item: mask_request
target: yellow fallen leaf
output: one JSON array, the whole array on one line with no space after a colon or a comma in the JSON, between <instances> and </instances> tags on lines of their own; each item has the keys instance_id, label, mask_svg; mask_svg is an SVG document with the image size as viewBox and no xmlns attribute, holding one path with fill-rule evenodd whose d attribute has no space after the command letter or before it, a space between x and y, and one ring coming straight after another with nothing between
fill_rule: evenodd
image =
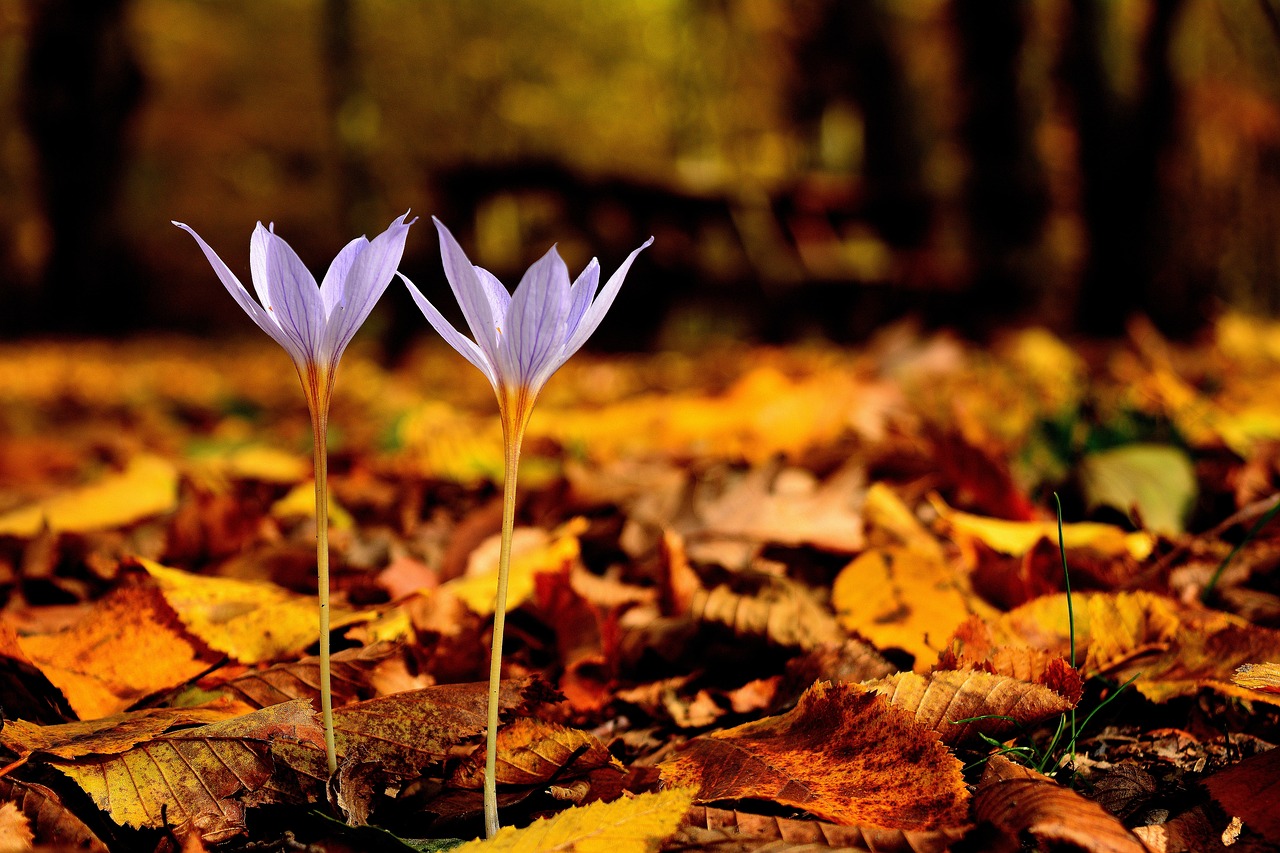
<instances>
[{"instance_id":1,"label":"yellow fallen leaf","mask_svg":"<svg viewBox=\"0 0 1280 853\"><path fill-rule=\"evenodd\" d=\"M674 788L606 803L596 802L584 807L572 808L550 818L541 819L522 829L503 827L493 839L472 841L454 849L455 853L548 853L552 851L572 851L576 853L648 853L676 831L692 803L693 791L688 788Z\"/></svg>"},{"instance_id":2,"label":"yellow fallen leaf","mask_svg":"<svg viewBox=\"0 0 1280 853\"><path fill-rule=\"evenodd\" d=\"M1270 693L1280 693L1280 664L1269 662L1253 664L1247 663L1238 667L1232 680L1237 685L1245 688Z\"/></svg>"},{"instance_id":3,"label":"yellow fallen leaf","mask_svg":"<svg viewBox=\"0 0 1280 853\"><path fill-rule=\"evenodd\" d=\"M959 625L973 614L982 615L994 611L972 593L957 572L926 552L900 547L886 547L866 551L842 570L833 583L832 604L843 627L866 638L880 648L900 648L915 656L917 668L923 668L932 662Z\"/></svg>"},{"instance_id":4,"label":"yellow fallen leaf","mask_svg":"<svg viewBox=\"0 0 1280 853\"><path fill-rule=\"evenodd\" d=\"M561 526L544 544L540 544L522 553L513 553L510 566L507 606L509 610L514 610L534 593L535 574L560 572L577 562L580 552L578 536L587 529L587 521L582 518L576 518ZM489 616L495 611L498 565L495 557L490 568L447 582L441 586L466 604L468 608L478 615Z\"/></svg>"},{"instance_id":5,"label":"yellow fallen leaf","mask_svg":"<svg viewBox=\"0 0 1280 853\"><path fill-rule=\"evenodd\" d=\"M270 507L271 516L280 519L315 518L315 489L314 480L297 485ZM345 530L353 528L354 521L348 512L330 496L328 509L330 524L333 529Z\"/></svg>"},{"instance_id":6,"label":"yellow fallen leaf","mask_svg":"<svg viewBox=\"0 0 1280 853\"><path fill-rule=\"evenodd\" d=\"M212 648L225 653L244 663L258 663L294 654L315 642L319 635L316 598L295 593L267 582L203 576L167 567L153 561L139 558L138 562L156 582L165 598L187 628ZM330 617L335 628L361 621L366 616L335 606Z\"/></svg>"},{"instance_id":7,"label":"yellow fallen leaf","mask_svg":"<svg viewBox=\"0 0 1280 853\"><path fill-rule=\"evenodd\" d=\"M930 500L942 520L959 540L978 540L999 553L1020 556L1027 553L1042 538L1057 543L1058 530L1056 521L1016 521L978 516L953 509L933 495ZM1145 532L1127 532L1116 526L1094 522L1063 523L1063 544L1067 549L1088 548L1110 555L1128 554L1137 560L1144 560L1151 552L1155 543L1154 536Z\"/></svg>"},{"instance_id":8,"label":"yellow fallen leaf","mask_svg":"<svg viewBox=\"0 0 1280 853\"><path fill-rule=\"evenodd\" d=\"M33 505L21 508L0 516L0 534L21 537L35 536L46 524L51 531L79 533L123 526L173 510L177 506L178 474L173 465L160 457L148 454L140 454L129 461L123 471L108 475L93 484L54 496Z\"/></svg>"},{"instance_id":9,"label":"yellow fallen leaf","mask_svg":"<svg viewBox=\"0 0 1280 853\"><path fill-rule=\"evenodd\" d=\"M198 462L229 478L252 480L267 483L286 485L296 484L309 477L311 470L308 460L296 454L266 445L251 444L226 449L220 448L198 458Z\"/></svg>"}]
</instances>

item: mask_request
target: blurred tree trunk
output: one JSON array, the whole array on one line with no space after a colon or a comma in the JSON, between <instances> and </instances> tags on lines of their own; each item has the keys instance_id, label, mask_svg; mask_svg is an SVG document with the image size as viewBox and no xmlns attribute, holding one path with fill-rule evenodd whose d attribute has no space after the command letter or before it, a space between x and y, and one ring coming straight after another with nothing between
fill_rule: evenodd
<instances>
[{"instance_id":1,"label":"blurred tree trunk","mask_svg":"<svg viewBox=\"0 0 1280 853\"><path fill-rule=\"evenodd\" d=\"M324 0L322 11L322 71L325 81L331 144L336 157L338 218L346 234L357 234L374 228L373 222L379 211L367 157L369 148L377 137L379 121L376 105L367 93L361 76L351 0Z\"/></svg>"},{"instance_id":2,"label":"blurred tree trunk","mask_svg":"<svg viewBox=\"0 0 1280 853\"><path fill-rule=\"evenodd\" d=\"M968 330L982 333L1020 316L1035 304L1035 262L1048 208L1047 187L1032 140L1032 127L1019 86L1020 60L1025 38L1027 5L1019 0L956 0L952 8L960 49L964 111L960 132L970 160L964 198L972 272L971 299L965 300L971 316L956 319Z\"/></svg>"},{"instance_id":3,"label":"blurred tree trunk","mask_svg":"<svg viewBox=\"0 0 1280 853\"><path fill-rule=\"evenodd\" d=\"M51 250L28 327L67 332L113 331L139 324L143 291L136 275L131 274L114 213L128 152L126 131L143 93L143 78L130 44L126 16L127 0L34 0L30 3L31 25L24 74L21 111L35 149L39 172L38 185L52 237Z\"/></svg>"},{"instance_id":4,"label":"blurred tree trunk","mask_svg":"<svg viewBox=\"0 0 1280 853\"><path fill-rule=\"evenodd\" d=\"M1164 329L1183 333L1199 322L1194 299L1182 287L1176 295L1160 277L1160 253L1170 237L1163 225L1160 168L1174 129L1177 107L1177 95L1169 60L1170 46L1182 0L1152 0L1149 21L1138 56L1139 80L1131 103L1119 99L1106 76L1102 43L1104 17L1115 9L1107 0L1075 0L1071 4L1072 22L1063 69L1066 85L1073 98L1078 129L1083 215L1089 248L1076 303L1076 328L1097 335L1121 335L1128 317L1146 309Z\"/></svg>"}]
</instances>

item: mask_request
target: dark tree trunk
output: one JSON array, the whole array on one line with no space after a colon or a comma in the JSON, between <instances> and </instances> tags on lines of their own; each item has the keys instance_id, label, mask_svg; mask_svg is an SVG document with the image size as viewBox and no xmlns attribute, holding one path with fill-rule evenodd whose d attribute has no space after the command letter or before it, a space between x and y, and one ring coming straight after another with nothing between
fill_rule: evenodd
<instances>
[{"instance_id":1,"label":"dark tree trunk","mask_svg":"<svg viewBox=\"0 0 1280 853\"><path fill-rule=\"evenodd\" d=\"M960 132L970 160L964 198L972 273L970 305L975 306L971 316L957 319L970 331L983 332L1020 317L1036 303L1035 260L1049 204L1043 172L1033 146L1030 122L1019 89L1020 60L1026 31L1024 15L1028 7L1020 0L955 0L953 12L961 54L963 117Z\"/></svg>"},{"instance_id":2,"label":"dark tree trunk","mask_svg":"<svg viewBox=\"0 0 1280 853\"><path fill-rule=\"evenodd\" d=\"M142 322L143 291L137 276L132 274L113 214L127 157L127 130L142 94L143 78L127 37L126 0L38 0L30 4L32 18L21 108L37 155L40 193L52 236L51 252L27 327L66 332L117 331Z\"/></svg>"}]
</instances>

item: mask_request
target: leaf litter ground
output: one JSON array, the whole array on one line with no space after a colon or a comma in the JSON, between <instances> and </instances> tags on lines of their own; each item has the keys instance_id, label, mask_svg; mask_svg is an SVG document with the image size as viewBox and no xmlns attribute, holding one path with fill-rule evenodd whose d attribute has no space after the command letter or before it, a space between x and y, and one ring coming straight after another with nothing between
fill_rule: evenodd
<instances>
[{"instance_id":1,"label":"leaf litter ground","mask_svg":"<svg viewBox=\"0 0 1280 853\"><path fill-rule=\"evenodd\" d=\"M1124 342L1068 344L1041 330L1012 331L985 347L897 326L855 351L822 346L577 359L555 377L529 427L514 555L497 774L505 831L476 850L961 850L1069 846L1087 850L1254 850L1278 843L1275 745L1280 738L1280 525L1266 524L1280 488L1280 327L1228 315L1199 343L1175 346L1138 321ZM0 841L99 850L439 849L480 835L487 652L497 554L502 446L488 386L442 349L417 351L392 370L354 350L344 363L331 414L335 718L341 765L330 779L320 731L309 422L287 362L269 348L166 339L126 343L31 343L0 348L0 762ZM1064 501L1061 553L1053 493Z\"/></svg>"}]
</instances>

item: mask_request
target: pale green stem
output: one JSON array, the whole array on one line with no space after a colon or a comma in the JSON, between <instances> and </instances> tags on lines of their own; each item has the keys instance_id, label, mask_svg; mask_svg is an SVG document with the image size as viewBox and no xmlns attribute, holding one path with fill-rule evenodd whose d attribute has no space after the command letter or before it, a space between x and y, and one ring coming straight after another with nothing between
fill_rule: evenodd
<instances>
[{"instance_id":1,"label":"pale green stem","mask_svg":"<svg viewBox=\"0 0 1280 853\"><path fill-rule=\"evenodd\" d=\"M332 373L322 377L316 369L309 369L303 378L312 418L315 483L317 560L319 613L320 688L322 719L324 729L327 763L330 775L337 770L336 744L333 724L330 649L330 599L328 521L327 454L327 424Z\"/></svg>"},{"instance_id":2,"label":"pale green stem","mask_svg":"<svg viewBox=\"0 0 1280 853\"><path fill-rule=\"evenodd\" d=\"M505 448L502 527L489 680L485 771L483 787L486 838L493 838L499 829L496 782L497 731L498 727L501 663L515 508L517 474L524 431L531 402L528 406L518 405L513 413L509 407L503 406L503 427Z\"/></svg>"}]
</instances>

